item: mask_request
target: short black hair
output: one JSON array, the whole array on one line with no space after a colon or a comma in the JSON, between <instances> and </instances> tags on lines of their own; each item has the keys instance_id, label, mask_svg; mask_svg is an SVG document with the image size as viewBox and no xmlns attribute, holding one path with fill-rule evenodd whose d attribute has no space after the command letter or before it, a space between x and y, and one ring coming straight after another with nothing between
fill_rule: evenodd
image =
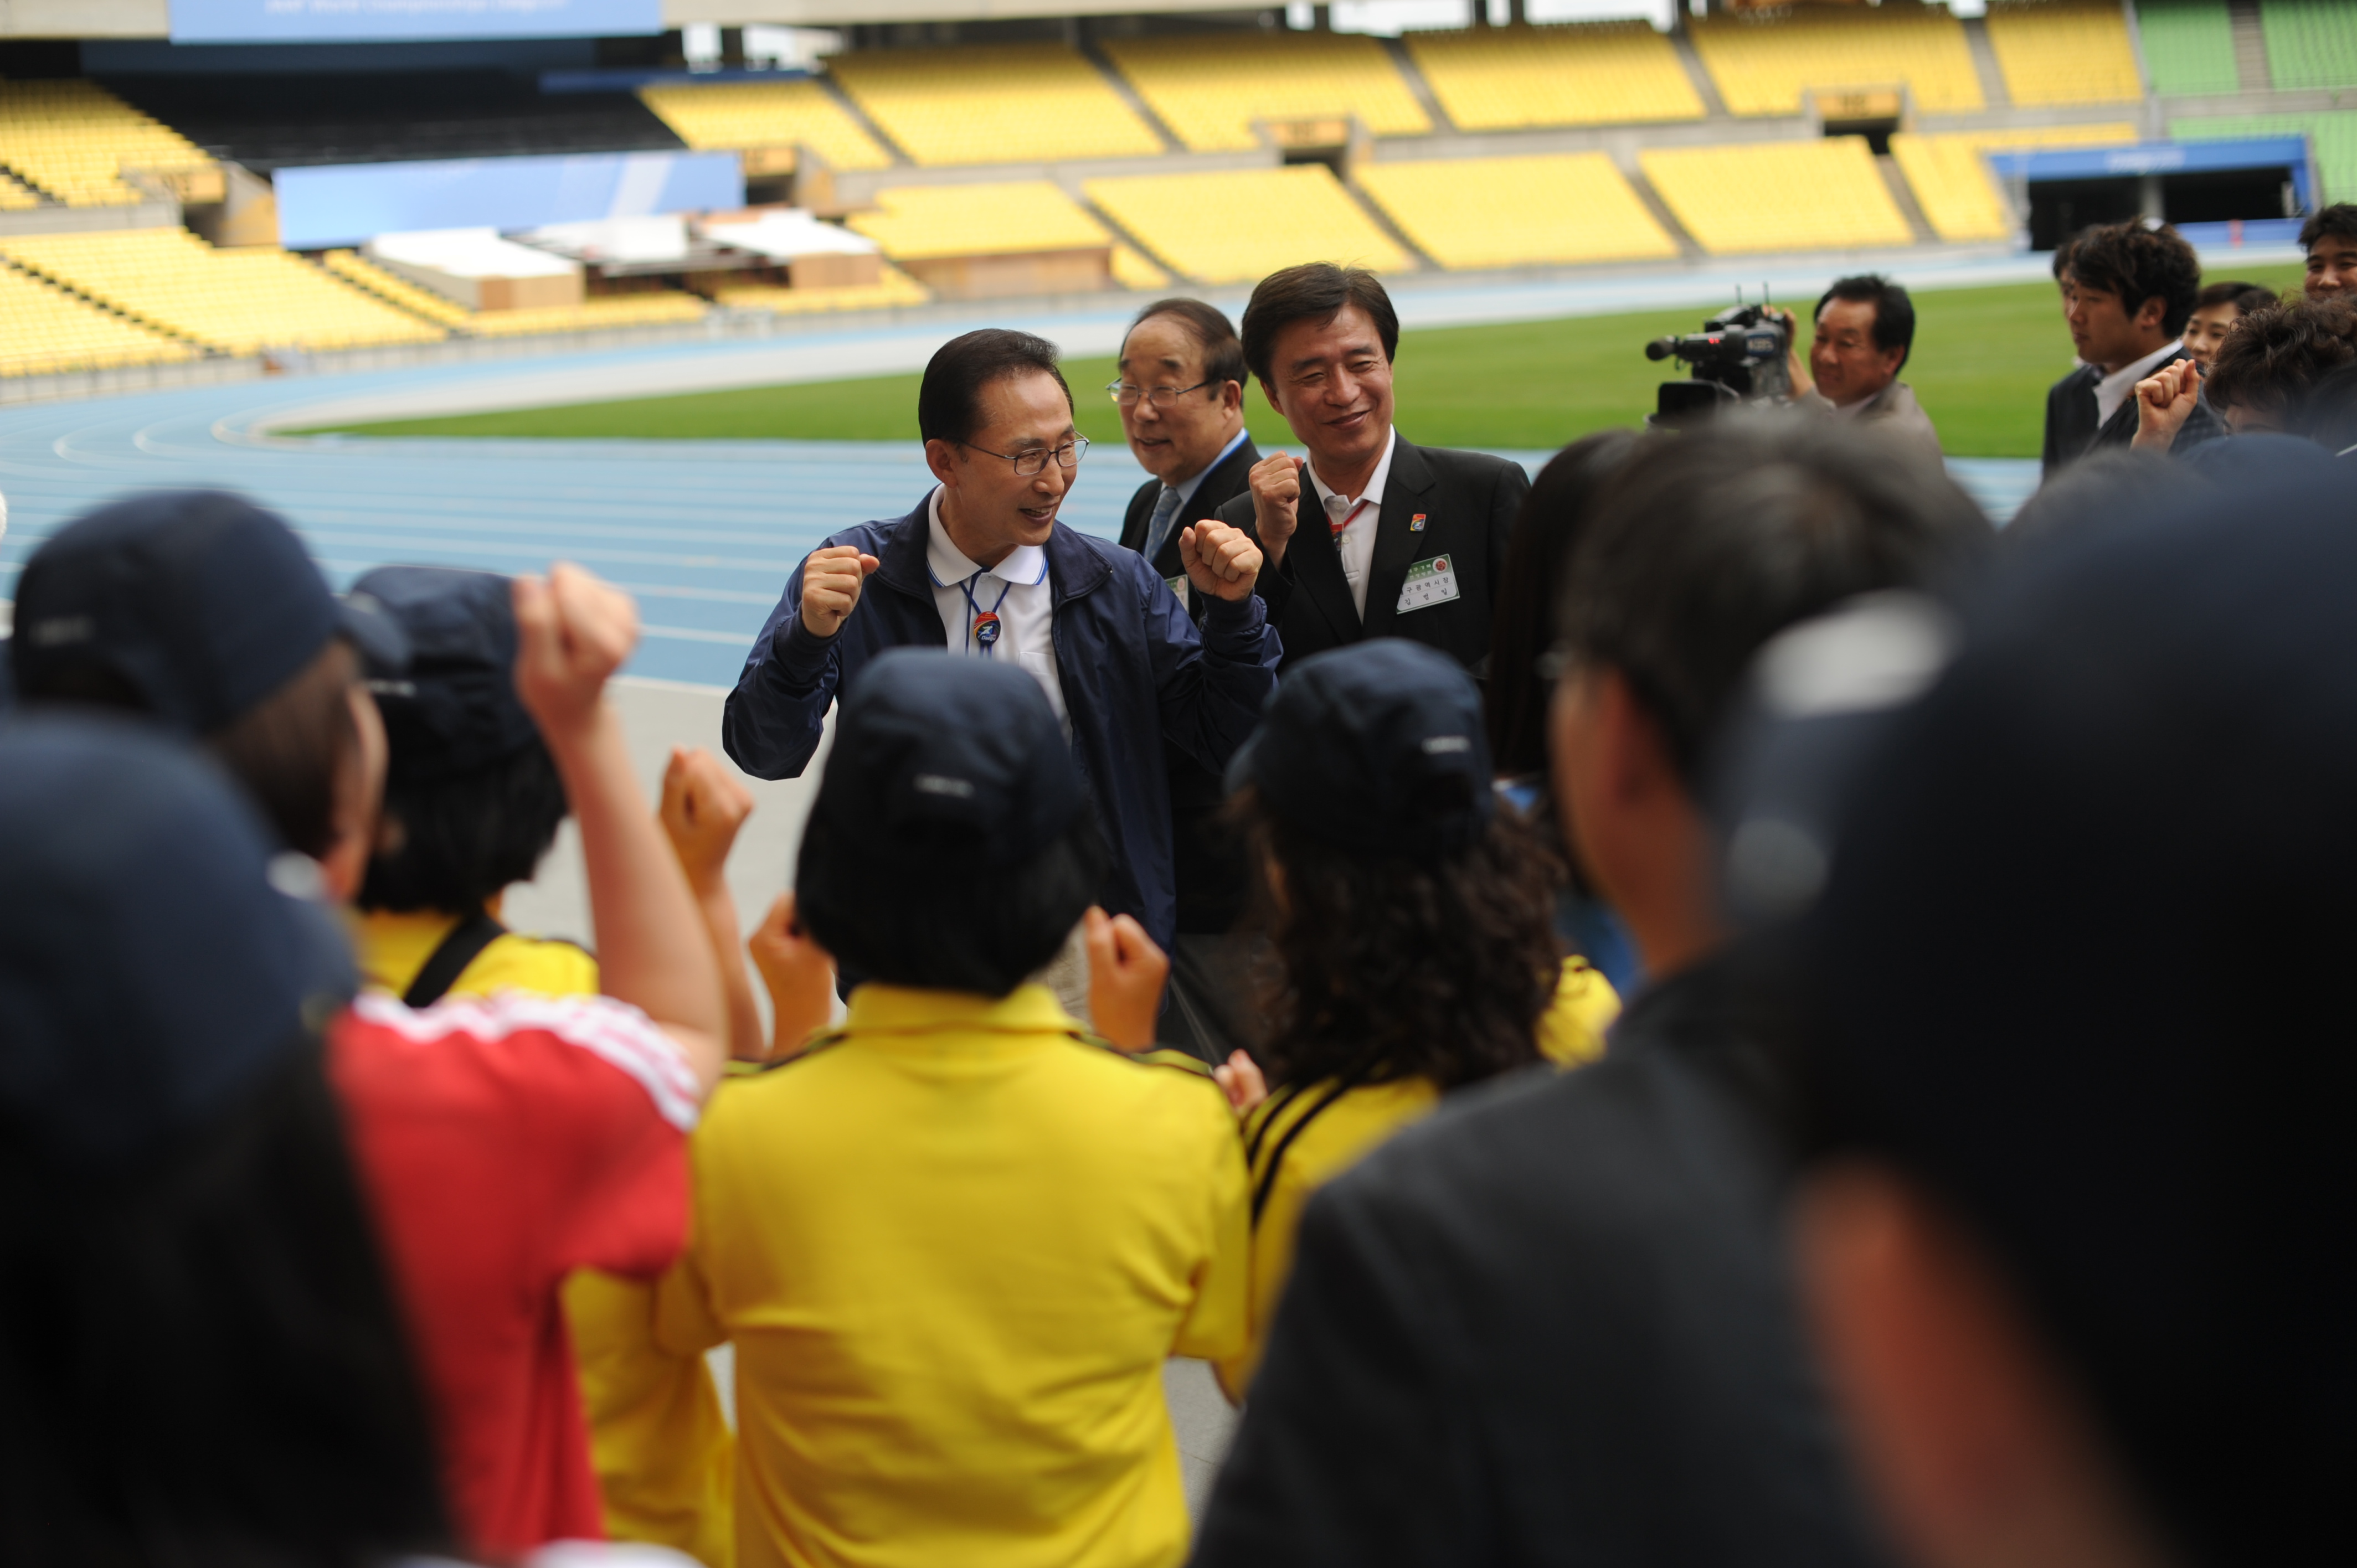
<instances>
[{"instance_id":1,"label":"short black hair","mask_svg":"<svg viewBox=\"0 0 2357 1568\"><path fill-rule=\"evenodd\" d=\"M1131 323L1129 330L1157 316L1170 316L1182 321L1194 338L1203 356L1203 375L1213 390L1229 381L1243 383L1248 371L1236 329L1222 311L1199 299L1177 296L1156 301L1137 313Z\"/></svg>"},{"instance_id":2,"label":"short black hair","mask_svg":"<svg viewBox=\"0 0 2357 1568\"><path fill-rule=\"evenodd\" d=\"M1674 765L1690 786L1699 784L1712 742L1758 650L1778 632L1861 594L1883 589L1932 587L1992 544L1989 521L1931 456L1896 451L1889 443L1833 423L1765 414L1717 421L1639 450L1605 490L1568 568L1560 618L1564 649L1579 665L1617 671L1661 732Z\"/></svg>"},{"instance_id":3,"label":"short black hair","mask_svg":"<svg viewBox=\"0 0 2357 1568\"><path fill-rule=\"evenodd\" d=\"M397 757L387 776L379 842L392 841L372 856L357 902L361 909L471 915L509 885L531 878L570 809L551 754L537 737L508 755L455 775L423 780L404 776Z\"/></svg>"},{"instance_id":4,"label":"short black hair","mask_svg":"<svg viewBox=\"0 0 2357 1568\"><path fill-rule=\"evenodd\" d=\"M2305 399L2310 389L2330 372L2357 360L2357 303L2345 296L2295 297L2242 317L2221 344L2203 388L2209 399L2222 409L2233 405L2285 411Z\"/></svg>"},{"instance_id":5,"label":"short black hair","mask_svg":"<svg viewBox=\"0 0 2357 1568\"><path fill-rule=\"evenodd\" d=\"M2276 292L2264 286L2238 280L2222 280L2203 285L2197 298L2196 310L2210 309L2221 305L2233 305L2241 315L2277 303L2278 297Z\"/></svg>"},{"instance_id":6,"label":"short black hair","mask_svg":"<svg viewBox=\"0 0 2357 1568\"><path fill-rule=\"evenodd\" d=\"M1820 317L1828 304L1836 299L1855 303L1869 303L1876 308L1871 339L1879 350L1899 348L1903 351L1900 368L1903 370L1910 353L1916 321L1910 295L1902 285L1880 274L1861 274L1839 278L1819 298L1811 319Z\"/></svg>"},{"instance_id":7,"label":"short black hair","mask_svg":"<svg viewBox=\"0 0 2357 1568\"><path fill-rule=\"evenodd\" d=\"M1396 312L1378 277L1370 270L1311 262L1270 274L1255 286L1243 317L1242 343L1244 358L1254 376L1271 384L1275 338L1284 328L1298 320L1331 321L1344 307L1354 306L1365 312L1375 324L1386 360L1394 360L1399 333Z\"/></svg>"},{"instance_id":8,"label":"short black hair","mask_svg":"<svg viewBox=\"0 0 2357 1568\"><path fill-rule=\"evenodd\" d=\"M1029 372L1043 372L1054 378L1071 408L1072 396L1060 368L1057 346L1036 335L1009 329L984 328L963 335L943 345L930 360L920 384L918 405L920 437L963 446L970 442L980 420L979 401L983 391L996 382Z\"/></svg>"},{"instance_id":9,"label":"short black hair","mask_svg":"<svg viewBox=\"0 0 2357 1568\"><path fill-rule=\"evenodd\" d=\"M990 880L986 904L978 905L973 877L944 861L939 872L879 875L870 844L815 813L807 823L799 851L795 881L798 917L848 975L905 987L1004 996L1053 958L1097 895L1108 865L1103 838L1092 815L1082 812L1066 832L1027 864Z\"/></svg>"},{"instance_id":10,"label":"short black hair","mask_svg":"<svg viewBox=\"0 0 2357 1568\"><path fill-rule=\"evenodd\" d=\"M2158 296L2165 302L2161 328L2171 336L2182 333L2201 292L2201 269L2197 252L2172 227L2137 219L2084 229L2056 252L2053 268L2057 279L2117 295L2126 315L2134 317L2147 300Z\"/></svg>"},{"instance_id":11,"label":"short black hair","mask_svg":"<svg viewBox=\"0 0 2357 1568\"><path fill-rule=\"evenodd\" d=\"M2299 232L2298 242L2303 250L2310 249L2323 238L2357 239L2357 203L2337 202L2322 208L2306 221Z\"/></svg>"}]
</instances>

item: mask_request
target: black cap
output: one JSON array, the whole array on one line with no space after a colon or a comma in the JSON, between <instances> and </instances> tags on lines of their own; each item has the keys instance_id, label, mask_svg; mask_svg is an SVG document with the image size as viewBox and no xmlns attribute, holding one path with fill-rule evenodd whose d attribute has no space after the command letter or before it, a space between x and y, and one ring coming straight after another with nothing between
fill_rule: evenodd
<instances>
[{"instance_id":1,"label":"black cap","mask_svg":"<svg viewBox=\"0 0 2357 1568\"><path fill-rule=\"evenodd\" d=\"M425 782L467 771L539 742L537 727L518 696L514 682L517 639L511 578L494 574L425 566L391 566L370 571L351 585L350 602L367 605L400 627L409 648L405 668L370 667L371 684L386 725L391 753L389 767L395 775Z\"/></svg>"},{"instance_id":2,"label":"black cap","mask_svg":"<svg viewBox=\"0 0 2357 1568\"><path fill-rule=\"evenodd\" d=\"M0 725L0 1136L35 1140L64 1158L102 1161L130 1156L224 1110L309 1041L355 986L350 956L339 926L327 910L296 895L317 872L303 856L273 856L273 837L242 796L214 767L148 724L107 714L20 714Z\"/></svg>"},{"instance_id":3,"label":"black cap","mask_svg":"<svg viewBox=\"0 0 2357 1568\"><path fill-rule=\"evenodd\" d=\"M1426 646L1395 639L1378 639L1306 658L1286 671L1259 727L1232 760L1225 779L1230 792L1253 785L1270 811L1291 827L1344 850L1371 854L1462 850L1477 840L1495 810L1492 771L1480 690L1459 664Z\"/></svg>"},{"instance_id":4,"label":"black cap","mask_svg":"<svg viewBox=\"0 0 2357 1568\"><path fill-rule=\"evenodd\" d=\"M952 864L999 871L1026 864L1068 832L1089 808L1085 789L1053 710L1036 680L1017 667L929 650L902 649L886 652L867 664L845 697L812 816L842 832L866 835L881 867L898 864ZM976 918L989 918L985 890L977 888Z\"/></svg>"},{"instance_id":5,"label":"black cap","mask_svg":"<svg viewBox=\"0 0 2357 1568\"><path fill-rule=\"evenodd\" d=\"M2321 1559L2346 1548L2340 1489L2357 1456L2348 1391L2357 1385L2357 1278L2342 1250L2357 1224L2357 1070L2345 969L2357 937L2357 492L2307 466L2062 534L2016 558L1967 616L1958 660L1898 728L1857 798L1813 923L1824 1004L1810 1096L1824 1139L1907 1170L1986 1247L2176 1555L2191 1563Z\"/></svg>"},{"instance_id":6,"label":"black cap","mask_svg":"<svg viewBox=\"0 0 2357 1568\"><path fill-rule=\"evenodd\" d=\"M216 490L147 494L102 508L67 525L32 554L16 585L14 665L17 691L31 698L61 688L76 669L96 666L125 682L155 716L192 735L210 734L237 719L305 668L338 632L347 634L373 661L397 665L404 652L398 630L366 610L337 600L294 532L281 519L238 496Z\"/></svg>"}]
</instances>

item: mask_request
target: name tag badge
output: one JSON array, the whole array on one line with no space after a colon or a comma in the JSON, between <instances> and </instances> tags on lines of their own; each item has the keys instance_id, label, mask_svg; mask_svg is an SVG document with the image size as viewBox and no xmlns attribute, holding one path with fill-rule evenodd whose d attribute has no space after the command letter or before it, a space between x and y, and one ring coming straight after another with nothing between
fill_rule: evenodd
<instances>
[{"instance_id":1,"label":"name tag badge","mask_svg":"<svg viewBox=\"0 0 2357 1568\"><path fill-rule=\"evenodd\" d=\"M1444 554L1410 564L1394 613L1401 614L1453 601L1460 596L1458 576L1448 555Z\"/></svg>"},{"instance_id":2,"label":"name tag badge","mask_svg":"<svg viewBox=\"0 0 2357 1568\"><path fill-rule=\"evenodd\" d=\"M1183 607L1191 608L1189 595L1190 580L1186 575L1182 574L1164 579L1166 585L1178 600Z\"/></svg>"}]
</instances>

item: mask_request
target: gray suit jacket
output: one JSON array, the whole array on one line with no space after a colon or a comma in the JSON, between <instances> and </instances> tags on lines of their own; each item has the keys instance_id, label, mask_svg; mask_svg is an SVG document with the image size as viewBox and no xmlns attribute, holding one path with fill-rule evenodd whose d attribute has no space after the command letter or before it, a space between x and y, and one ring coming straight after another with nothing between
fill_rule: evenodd
<instances>
[{"instance_id":1,"label":"gray suit jacket","mask_svg":"<svg viewBox=\"0 0 2357 1568\"><path fill-rule=\"evenodd\" d=\"M1856 413L1846 416L1860 425L1872 425L1878 432L1921 443L1935 458L1943 454L1935 427L1907 384L1895 380L1864 403ZM1795 400L1796 405L1828 415L1836 413L1835 405L1813 390Z\"/></svg>"}]
</instances>

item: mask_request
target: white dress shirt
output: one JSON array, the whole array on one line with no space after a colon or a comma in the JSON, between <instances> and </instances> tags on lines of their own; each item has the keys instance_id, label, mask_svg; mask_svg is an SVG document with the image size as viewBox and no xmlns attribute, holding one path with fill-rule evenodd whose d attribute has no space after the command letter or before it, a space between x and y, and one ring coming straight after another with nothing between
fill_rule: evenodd
<instances>
[{"instance_id":1,"label":"white dress shirt","mask_svg":"<svg viewBox=\"0 0 2357 1568\"><path fill-rule=\"evenodd\" d=\"M2099 379L2094 389L2098 408L2098 428L2107 423L2130 396L2136 382L2151 375L2161 364L2178 352L2182 345L2182 338L2171 341L2158 350Z\"/></svg>"},{"instance_id":2,"label":"white dress shirt","mask_svg":"<svg viewBox=\"0 0 2357 1568\"><path fill-rule=\"evenodd\" d=\"M936 604L944 627L947 650L952 656L988 657L1023 668L1039 682L1069 739L1071 729L1051 637L1051 589L1044 549L1020 545L988 571L979 568L952 542L941 517L942 489L937 487L928 500L929 533L927 562ZM986 650L972 637L976 610L997 612L1001 632L994 647Z\"/></svg>"},{"instance_id":3,"label":"white dress shirt","mask_svg":"<svg viewBox=\"0 0 2357 1568\"><path fill-rule=\"evenodd\" d=\"M1361 496L1344 497L1332 490L1317 474L1313 464L1308 471L1330 527L1333 521L1350 521L1334 541L1359 618L1363 624L1368 577L1384 491L1395 447L1395 429L1387 437L1383 452Z\"/></svg>"}]
</instances>

